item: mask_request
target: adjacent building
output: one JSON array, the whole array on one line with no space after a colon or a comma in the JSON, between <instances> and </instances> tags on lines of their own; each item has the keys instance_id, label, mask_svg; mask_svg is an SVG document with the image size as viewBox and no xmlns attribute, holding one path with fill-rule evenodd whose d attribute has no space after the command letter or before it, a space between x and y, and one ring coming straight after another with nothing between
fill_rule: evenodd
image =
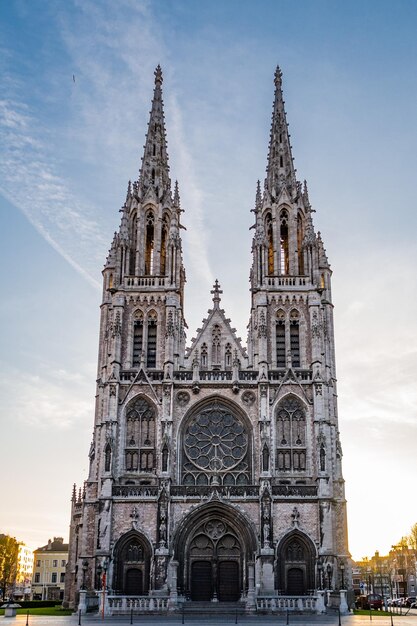
<instances>
[{"instance_id":1,"label":"adjacent building","mask_svg":"<svg viewBox=\"0 0 417 626\"><path fill-rule=\"evenodd\" d=\"M273 111L265 181L256 186L250 278L251 302L246 346L237 336L221 304L222 290L217 279L212 289L210 309L192 341L186 345L184 300L185 272L182 255L182 210L178 184L171 183L162 96L162 72L158 65L144 152L137 181L129 182L120 222L104 267L94 432L89 455L91 469L81 493L73 492L65 602L75 607L80 589L106 589L106 611L116 613L136 606L174 610L180 599L192 602L243 602L248 611L293 608L320 610L324 600L351 586L351 569L347 538L346 506L338 421L331 271L320 232L316 232L307 186L296 179L282 89L282 72L276 68ZM49 556L47 546L40 553Z\"/></svg>"},{"instance_id":2,"label":"adjacent building","mask_svg":"<svg viewBox=\"0 0 417 626\"><path fill-rule=\"evenodd\" d=\"M62 537L54 537L53 540L49 540L48 544L35 550L33 556L32 595L32 600L54 600L59 601L63 600L65 584L65 575L68 559L68 544L65 544Z\"/></svg>"},{"instance_id":3,"label":"adjacent building","mask_svg":"<svg viewBox=\"0 0 417 626\"><path fill-rule=\"evenodd\" d=\"M31 596L31 586L34 556L33 551L24 544L20 542L19 546L18 561L16 581L14 591L14 599L29 600Z\"/></svg>"}]
</instances>

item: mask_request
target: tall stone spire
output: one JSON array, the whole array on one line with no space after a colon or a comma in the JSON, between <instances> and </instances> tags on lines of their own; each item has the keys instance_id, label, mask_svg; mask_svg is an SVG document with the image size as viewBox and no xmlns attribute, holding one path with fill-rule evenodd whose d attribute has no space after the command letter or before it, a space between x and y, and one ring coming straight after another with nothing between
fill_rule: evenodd
<instances>
[{"instance_id":1,"label":"tall stone spire","mask_svg":"<svg viewBox=\"0 0 417 626\"><path fill-rule=\"evenodd\" d=\"M272 198L277 198L284 187L291 192L296 183L295 168L294 168L287 122L282 90L282 73L278 65L277 66L274 79L275 85L275 92L270 136L269 149L267 168L267 174L265 182L265 188Z\"/></svg>"},{"instance_id":2,"label":"tall stone spire","mask_svg":"<svg viewBox=\"0 0 417 626\"><path fill-rule=\"evenodd\" d=\"M167 146L162 94L162 84L163 80L161 67L158 65L155 71L155 84L150 117L140 172L139 171L138 190L141 199L145 196L149 190L152 190L157 200L161 199L169 193L171 188L171 183L169 173Z\"/></svg>"}]
</instances>

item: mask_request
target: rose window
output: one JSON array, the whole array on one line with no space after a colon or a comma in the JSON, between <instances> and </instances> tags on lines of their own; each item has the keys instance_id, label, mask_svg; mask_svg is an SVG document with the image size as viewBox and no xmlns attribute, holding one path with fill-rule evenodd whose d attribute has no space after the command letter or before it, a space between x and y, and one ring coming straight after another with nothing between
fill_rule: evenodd
<instances>
[{"instance_id":1,"label":"rose window","mask_svg":"<svg viewBox=\"0 0 417 626\"><path fill-rule=\"evenodd\" d=\"M233 414L230 409L220 404L216 403L198 413L189 423L184 436L184 484L212 484L216 482L226 484L248 484L248 465L247 461L249 440L245 427L238 417Z\"/></svg>"}]
</instances>

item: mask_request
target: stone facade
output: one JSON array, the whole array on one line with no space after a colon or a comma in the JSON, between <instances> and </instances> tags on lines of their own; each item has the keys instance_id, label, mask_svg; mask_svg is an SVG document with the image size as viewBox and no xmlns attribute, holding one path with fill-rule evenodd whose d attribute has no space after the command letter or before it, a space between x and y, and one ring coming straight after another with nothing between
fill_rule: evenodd
<instances>
[{"instance_id":1,"label":"stone facade","mask_svg":"<svg viewBox=\"0 0 417 626\"><path fill-rule=\"evenodd\" d=\"M345 502L338 423L330 268L319 232L315 232L307 187L296 180L282 94L282 76L278 67L275 76L275 93L266 178L263 189L257 184L251 277L251 304L247 347L243 346L221 306L221 290L217 280L211 292L213 304L190 346L186 348L183 303L185 276L182 258L180 197L177 182L171 190L162 97L162 73L158 66L144 153L138 180L128 186L119 229L114 237L104 269L95 418L88 479L78 494L73 489L69 561L66 580L66 602L76 606L81 586L90 591L104 586L115 608L119 597L167 598L167 606L175 608L180 597L195 601L245 601L247 609L282 607L282 598L324 597L323 589L335 591L350 581Z\"/></svg>"}]
</instances>

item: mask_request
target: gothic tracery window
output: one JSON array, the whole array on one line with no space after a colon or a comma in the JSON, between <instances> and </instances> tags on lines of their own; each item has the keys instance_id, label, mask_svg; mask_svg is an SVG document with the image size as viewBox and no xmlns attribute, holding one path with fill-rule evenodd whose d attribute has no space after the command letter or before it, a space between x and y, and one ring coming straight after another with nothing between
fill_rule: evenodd
<instances>
[{"instance_id":1,"label":"gothic tracery window","mask_svg":"<svg viewBox=\"0 0 417 626\"><path fill-rule=\"evenodd\" d=\"M277 368L286 368L286 345L285 322L285 315L284 311L280 310L277 312L276 331L276 354Z\"/></svg>"},{"instance_id":2,"label":"gothic tracery window","mask_svg":"<svg viewBox=\"0 0 417 626\"><path fill-rule=\"evenodd\" d=\"M304 472L306 469L306 420L304 407L299 399L293 396L287 396L278 407L277 413L276 432L276 442L277 446L276 463L276 470L286 472L292 471L297 472Z\"/></svg>"},{"instance_id":3,"label":"gothic tracery window","mask_svg":"<svg viewBox=\"0 0 417 626\"><path fill-rule=\"evenodd\" d=\"M299 316L298 311L294 309L291 311L290 318L290 342L291 360L292 366L297 368L300 367L300 353L299 320Z\"/></svg>"},{"instance_id":4,"label":"gothic tracery window","mask_svg":"<svg viewBox=\"0 0 417 626\"><path fill-rule=\"evenodd\" d=\"M155 464L155 411L152 405L143 397L139 397L132 403L129 406L126 413L126 430L125 453L125 460L126 470L133 471L149 472L154 470Z\"/></svg>"},{"instance_id":5,"label":"gothic tracery window","mask_svg":"<svg viewBox=\"0 0 417 626\"><path fill-rule=\"evenodd\" d=\"M268 213L266 219L266 230L268 245L268 274L273 276L274 272L274 248L273 233L272 218L270 213Z\"/></svg>"},{"instance_id":6,"label":"gothic tracery window","mask_svg":"<svg viewBox=\"0 0 417 626\"><path fill-rule=\"evenodd\" d=\"M146 366L149 368L156 368L157 340L157 317L156 313L152 311L148 314L147 329L147 333Z\"/></svg>"},{"instance_id":7,"label":"gothic tracery window","mask_svg":"<svg viewBox=\"0 0 417 626\"><path fill-rule=\"evenodd\" d=\"M241 419L224 404L216 401L201 409L188 423L183 438L183 483L191 485L200 484L250 484L249 452L250 444L249 435Z\"/></svg>"},{"instance_id":8,"label":"gothic tracery window","mask_svg":"<svg viewBox=\"0 0 417 626\"><path fill-rule=\"evenodd\" d=\"M137 243L137 215L135 211L132 215L130 222L130 240L131 244L129 260L129 274L134 276L136 269L136 265Z\"/></svg>"},{"instance_id":9,"label":"gothic tracery window","mask_svg":"<svg viewBox=\"0 0 417 626\"><path fill-rule=\"evenodd\" d=\"M133 322L133 342L132 367L139 367L141 361L143 346L143 314L141 311L137 311L134 316L135 318Z\"/></svg>"}]
</instances>

